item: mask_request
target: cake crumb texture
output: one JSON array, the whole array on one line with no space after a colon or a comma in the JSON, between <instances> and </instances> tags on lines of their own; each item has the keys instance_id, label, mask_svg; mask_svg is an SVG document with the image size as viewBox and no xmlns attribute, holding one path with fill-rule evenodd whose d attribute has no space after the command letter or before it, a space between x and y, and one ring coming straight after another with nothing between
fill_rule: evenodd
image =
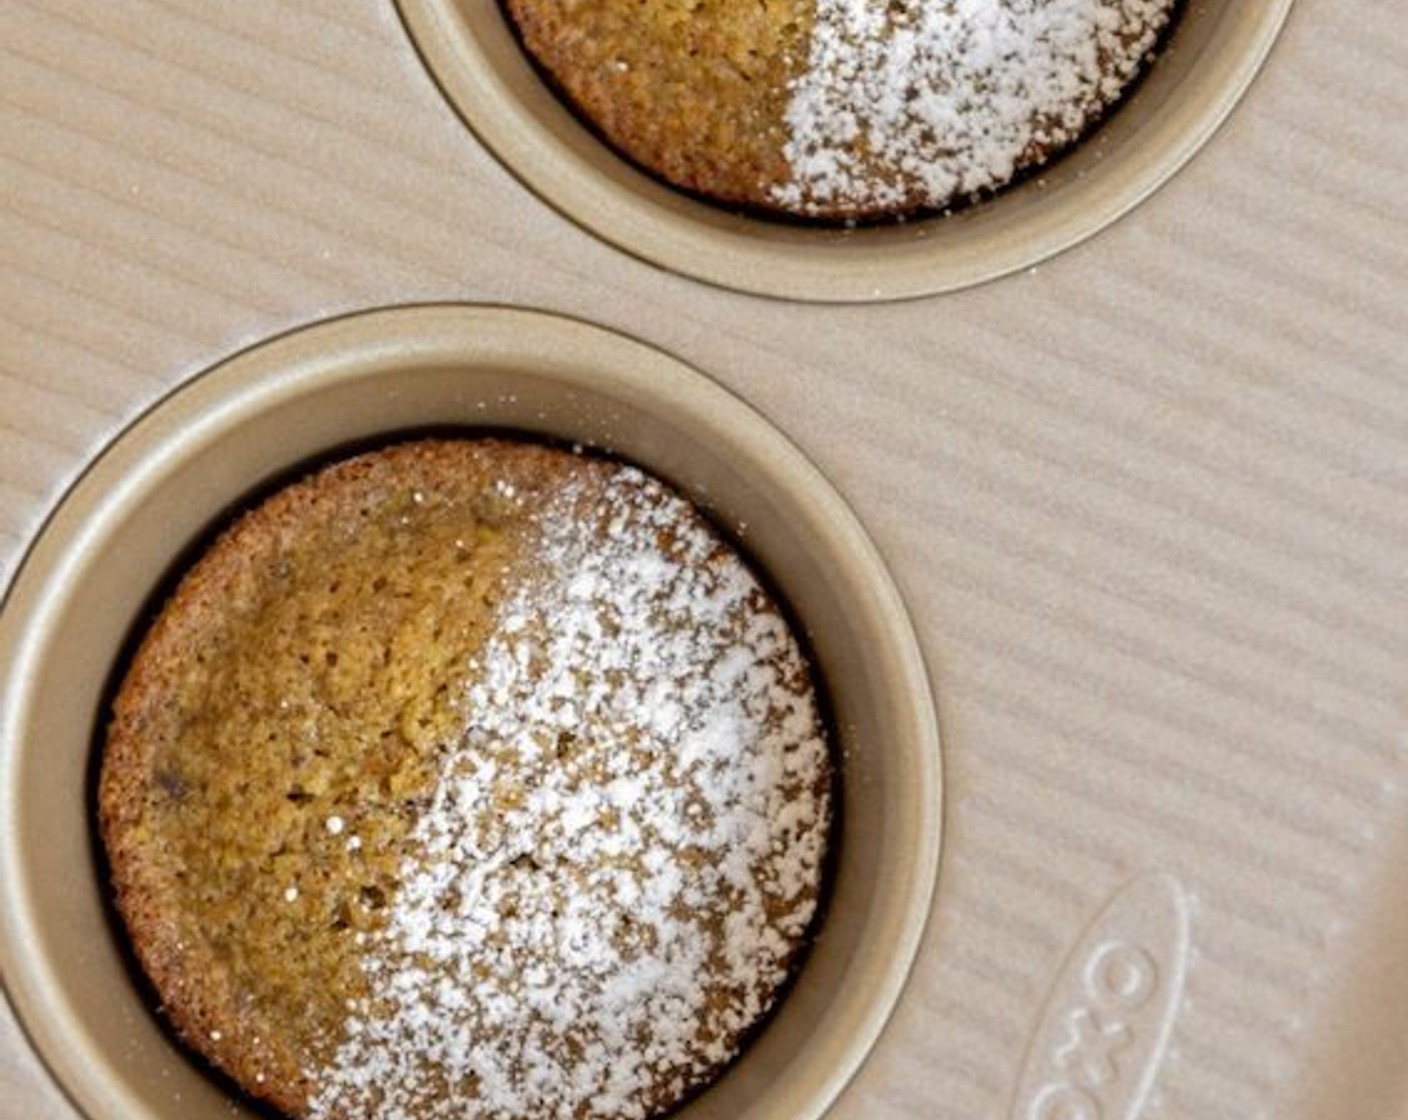
<instances>
[{"instance_id":1,"label":"cake crumb texture","mask_svg":"<svg viewBox=\"0 0 1408 1120\"><path fill-rule=\"evenodd\" d=\"M573 107L625 155L674 185L720 201L801 217L846 220L942 210L984 196L1068 149L1090 130L1141 76L1178 0L751 0L747 3L681 0L503 0L526 48Z\"/></svg>"},{"instance_id":2,"label":"cake crumb texture","mask_svg":"<svg viewBox=\"0 0 1408 1120\"><path fill-rule=\"evenodd\" d=\"M787 178L785 118L789 84L806 62L812 0L648 0L502 0L525 47L568 102L615 148L673 185L723 202L767 206L769 187Z\"/></svg>"},{"instance_id":3,"label":"cake crumb texture","mask_svg":"<svg viewBox=\"0 0 1408 1120\"><path fill-rule=\"evenodd\" d=\"M829 749L808 666L783 616L751 571L686 501L632 467L524 443L467 439L411 443L356 457L283 490L240 520L187 574L142 644L119 691L99 786L102 821L119 907L175 1029L250 1091L297 1117L432 1120L454 1116L642 1120L672 1107L720 1072L773 1004L805 945L818 903L832 805Z\"/></svg>"}]
</instances>

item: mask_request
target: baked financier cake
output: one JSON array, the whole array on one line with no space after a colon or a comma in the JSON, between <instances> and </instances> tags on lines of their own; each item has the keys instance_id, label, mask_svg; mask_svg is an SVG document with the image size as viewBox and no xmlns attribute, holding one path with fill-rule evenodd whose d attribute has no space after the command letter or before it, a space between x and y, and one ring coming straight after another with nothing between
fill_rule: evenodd
<instances>
[{"instance_id":1,"label":"baked financier cake","mask_svg":"<svg viewBox=\"0 0 1408 1120\"><path fill-rule=\"evenodd\" d=\"M1139 77L1179 0L767 0L705 4L689 0L502 0L524 46L566 100L620 152L670 183L720 202L808 218L859 219L940 210L991 192L1064 151L1090 130Z\"/></svg>"},{"instance_id":2,"label":"baked financier cake","mask_svg":"<svg viewBox=\"0 0 1408 1120\"><path fill-rule=\"evenodd\" d=\"M252 1093L297 1118L402 1120L648 1117L670 1108L717 1075L773 1004L807 942L822 885L832 780L826 736L808 666L780 611L750 570L688 503L637 469L527 442L468 439L404 443L340 462L278 492L235 522L187 572L147 633L120 685L101 768L98 807L118 905L136 954L177 1033Z\"/></svg>"}]
</instances>

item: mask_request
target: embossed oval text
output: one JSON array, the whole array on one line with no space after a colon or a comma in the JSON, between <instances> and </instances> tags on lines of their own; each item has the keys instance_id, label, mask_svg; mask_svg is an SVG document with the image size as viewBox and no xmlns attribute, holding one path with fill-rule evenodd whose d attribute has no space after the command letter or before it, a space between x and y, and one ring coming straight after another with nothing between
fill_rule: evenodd
<instances>
[{"instance_id":1,"label":"embossed oval text","mask_svg":"<svg viewBox=\"0 0 1408 1120\"><path fill-rule=\"evenodd\" d=\"M1176 880L1164 875L1148 875L1123 886L1087 928L1056 979L1030 1044L1012 1108L1012 1120L1134 1120L1141 1112L1162 1059L1181 1000L1189 946L1189 922L1185 895Z\"/></svg>"}]
</instances>

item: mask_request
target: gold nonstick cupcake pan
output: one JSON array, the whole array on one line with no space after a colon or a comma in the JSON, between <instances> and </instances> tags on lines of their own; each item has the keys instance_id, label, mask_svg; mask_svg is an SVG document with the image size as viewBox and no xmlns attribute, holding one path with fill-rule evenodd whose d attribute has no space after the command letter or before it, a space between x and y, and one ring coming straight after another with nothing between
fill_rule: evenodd
<instances>
[{"instance_id":1,"label":"gold nonstick cupcake pan","mask_svg":"<svg viewBox=\"0 0 1408 1120\"><path fill-rule=\"evenodd\" d=\"M768 574L809 636L834 703L843 746L843 835L835 894L816 949L778 1016L728 1075L679 1115L701 1120L1408 1120L1408 315L1406 6L1373 0L1194 2L1132 100L1077 152L997 198L944 219L857 230L805 228L730 215L672 193L605 150L539 83L490 0L12 0L0 6L0 973L0 1120L203 1120L259 1114L170 1040L135 979L106 905L91 816L92 767L107 692L134 624L191 545L272 480L338 449L412 432L507 428L615 450L684 488Z\"/></svg>"}]
</instances>

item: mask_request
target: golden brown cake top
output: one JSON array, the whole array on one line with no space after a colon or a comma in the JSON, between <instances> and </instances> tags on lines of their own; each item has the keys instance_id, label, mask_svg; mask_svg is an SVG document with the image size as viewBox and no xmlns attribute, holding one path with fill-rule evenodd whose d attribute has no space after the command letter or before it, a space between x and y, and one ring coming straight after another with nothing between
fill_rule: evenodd
<instances>
[{"instance_id":1,"label":"golden brown cake top","mask_svg":"<svg viewBox=\"0 0 1408 1120\"><path fill-rule=\"evenodd\" d=\"M780 612L745 564L685 501L631 467L513 442L463 441L404 445L339 465L285 491L247 516L188 574L139 652L120 694L99 795L120 904L138 952L179 1031L253 1091L297 1115L417 1120L444 1117L643 1117L670 1107L718 1072L774 1000L804 942L817 904L830 811L827 743L806 663Z\"/></svg>"},{"instance_id":2,"label":"golden brown cake top","mask_svg":"<svg viewBox=\"0 0 1408 1120\"><path fill-rule=\"evenodd\" d=\"M625 154L674 184L725 201L808 217L845 218L941 209L995 190L1074 143L1122 96L1141 71L1178 0L771 0L756 4L705 4L668 0L642 5L633 0L504 0L527 48L583 115Z\"/></svg>"}]
</instances>

